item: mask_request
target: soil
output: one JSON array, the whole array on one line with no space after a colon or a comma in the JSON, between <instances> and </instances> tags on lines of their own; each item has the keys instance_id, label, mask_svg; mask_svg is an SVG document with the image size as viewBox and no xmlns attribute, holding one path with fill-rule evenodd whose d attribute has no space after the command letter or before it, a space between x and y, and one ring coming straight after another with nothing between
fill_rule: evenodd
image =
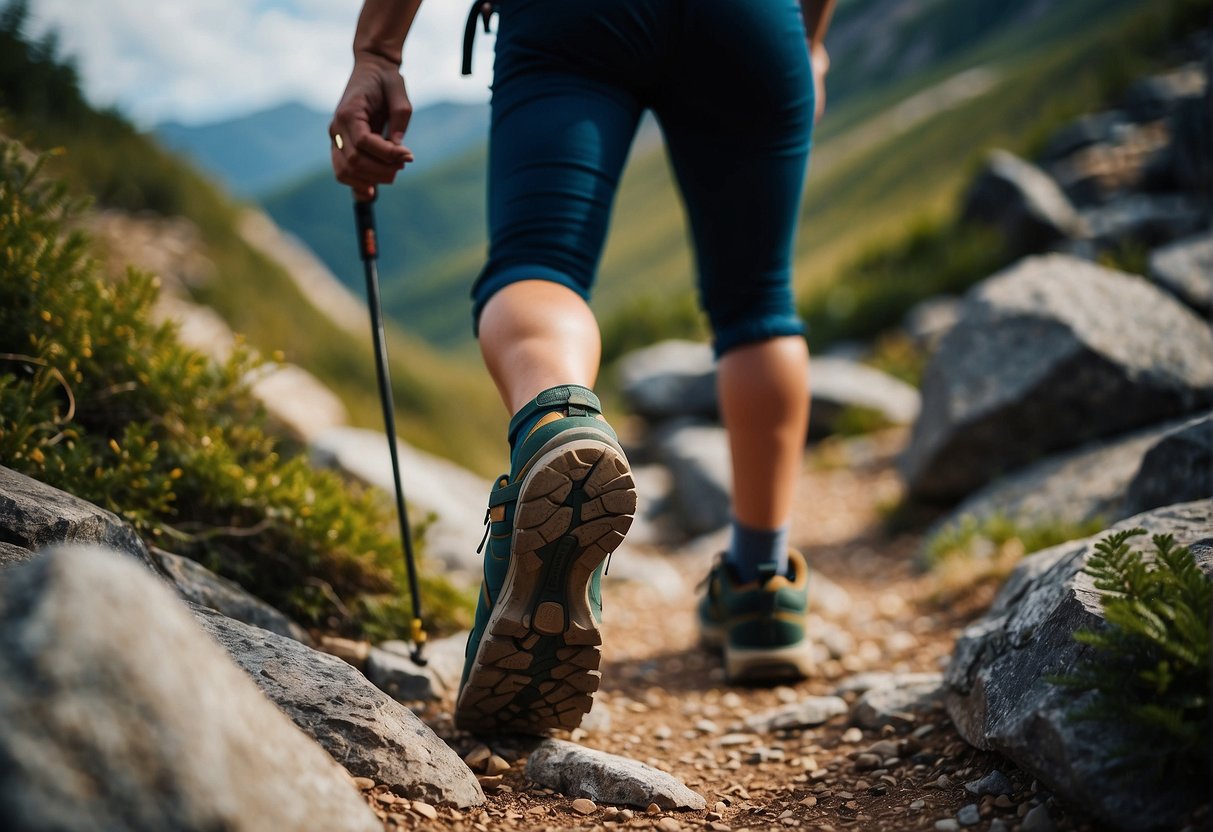
<instances>
[{"instance_id":1,"label":"soil","mask_svg":"<svg viewBox=\"0 0 1213 832\"><path fill-rule=\"evenodd\" d=\"M905 431L889 431L864 439L822 444L810 452L800 490L792 537L815 571L847 591L851 602L824 605L812 620L819 628L845 632L853 643L845 655L820 661L818 674L791 687L726 687L718 658L697 647L695 584L708 571L708 555L666 552L688 579L676 588L609 580L605 586L602 686L582 728L566 736L590 747L636 759L673 774L708 799L706 811L657 812L601 805L582 815L572 807L576 795L557 794L528 782L524 774L527 740L488 739L488 747L511 765L502 775L482 778L488 800L483 807L465 811L416 804L377 785L364 793L389 829L513 830L552 829L742 829L889 830L935 829L937 821L954 819L963 806L976 804L981 819L972 829L1019 829L1028 810L1044 803L1057 830L1098 828L1073 817L1028 776L1001 757L972 748L960 738L942 709L872 731L860 731L842 715L815 729L761 735L745 729L743 719L805 696L831 694L843 679L861 671L934 672L943 670L958 632L990 604L993 584L978 581L971 592L940 592L939 578L914 568L922 531L889 534L885 516L902 495L893 460L906 440ZM419 714L463 756L473 752L483 741L454 731L450 718L451 701L420 709ZM972 797L963 785L996 769L1006 774L1016 789L1009 798ZM882 739L897 743L897 758L874 770L859 770L856 757Z\"/></svg>"}]
</instances>

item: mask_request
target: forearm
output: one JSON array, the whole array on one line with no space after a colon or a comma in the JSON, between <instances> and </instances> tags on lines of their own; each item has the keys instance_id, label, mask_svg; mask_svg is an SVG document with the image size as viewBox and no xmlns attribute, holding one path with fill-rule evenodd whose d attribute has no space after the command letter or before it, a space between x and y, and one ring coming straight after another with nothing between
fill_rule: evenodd
<instances>
[{"instance_id":1,"label":"forearm","mask_svg":"<svg viewBox=\"0 0 1213 832\"><path fill-rule=\"evenodd\" d=\"M803 17L811 46L816 50L822 46L837 0L800 0Z\"/></svg>"},{"instance_id":2,"label":"forearm","mask_svg":"<svg viewBox=\"0 0 1213 832\"><path fill-rule=\"evenodd\" d=\"M397 65L401 63L404 42L422 0L365 0L358 21L353 46L355 59L364 56L373 56L385 59Z\"/></svg>"}]
</instances>

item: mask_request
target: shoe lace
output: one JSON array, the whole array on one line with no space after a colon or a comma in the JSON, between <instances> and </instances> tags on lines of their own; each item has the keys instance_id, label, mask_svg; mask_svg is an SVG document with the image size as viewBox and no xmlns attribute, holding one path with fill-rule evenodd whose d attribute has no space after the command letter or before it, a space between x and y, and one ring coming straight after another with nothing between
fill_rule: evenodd
<instances>
[{"instance_id":1,"label":"shoe lace","mask_svg":"<svg viewBox=\"0 0 1213 832\"><path fill-rule=\"evenodd\" d=\"M484 521L484 532L481 540L476 550L476 554L481 554L486 544L491 528L491 510L486 507L486 511Z\"/></svg>"}]
</instances>

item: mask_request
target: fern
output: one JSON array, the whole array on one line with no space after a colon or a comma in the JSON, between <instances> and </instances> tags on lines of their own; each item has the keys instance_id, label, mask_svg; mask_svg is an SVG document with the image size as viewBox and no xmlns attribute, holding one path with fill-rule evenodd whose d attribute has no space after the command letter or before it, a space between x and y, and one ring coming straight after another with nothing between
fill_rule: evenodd
<instances>
[{"instance_id":1,"label":"fern","mask_svg":"<svg viewBox=\"0 0 1213 832\"><path fill-rule=\"evenodd\" d=\"M1161 780L1204 783L1210 773L1210 616L1213 605L1213 584L1200 571L1186 546L1177 545L1171 535L1153 535L1153 551L1147 554L1132 547L1133 540L1147 533L1139 528L1115 533L1098 542L1084 570L1095 581L1107 626L1075 632L1075 640L1091 649L1085 661L1073 672L1050 680L1076 691L1096 693L1090 704L1074 713L1076 719L1115 725L1126 740L1116 751L1116 767L1138 773L1152 773Z\"/></svg>"}]
</instances>

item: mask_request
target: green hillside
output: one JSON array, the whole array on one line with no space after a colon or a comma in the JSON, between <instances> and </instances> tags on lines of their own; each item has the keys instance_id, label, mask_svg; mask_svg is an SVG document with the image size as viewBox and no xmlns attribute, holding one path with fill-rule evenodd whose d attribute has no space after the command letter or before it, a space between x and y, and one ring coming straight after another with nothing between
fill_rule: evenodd
<instances>
[{"instance_id":1,"label":"green hillside","mask_svg":"<svg viewBox=\"0 0 1213 832\"><path fill-rule=\"evenodd\" d=\"M21 33L27 15L23 3L10 3L0 13L0 131L34 149L62 148L47 167L100 207L186 218L197 225L206 254L214 265L214 279L197 291L194 300L212 306L253 346L267 355L276 352L316 374L343 399L355 423L373 427L381 424L369 334L364 339L341 330L307 300L284 270L242 240L236 228L238 209L198 172L142 134L116 113L94 111L82 98L73 68L59 56L53 39L31 44ZM492 475L505 455L497 439L506 420L487 377L474 363L444 357L422 341L396 331L391 334L392 367L401 435L412 443ZM333 193L345 255L358 265L348 191Z\"/></svg>"}]
</instances>

